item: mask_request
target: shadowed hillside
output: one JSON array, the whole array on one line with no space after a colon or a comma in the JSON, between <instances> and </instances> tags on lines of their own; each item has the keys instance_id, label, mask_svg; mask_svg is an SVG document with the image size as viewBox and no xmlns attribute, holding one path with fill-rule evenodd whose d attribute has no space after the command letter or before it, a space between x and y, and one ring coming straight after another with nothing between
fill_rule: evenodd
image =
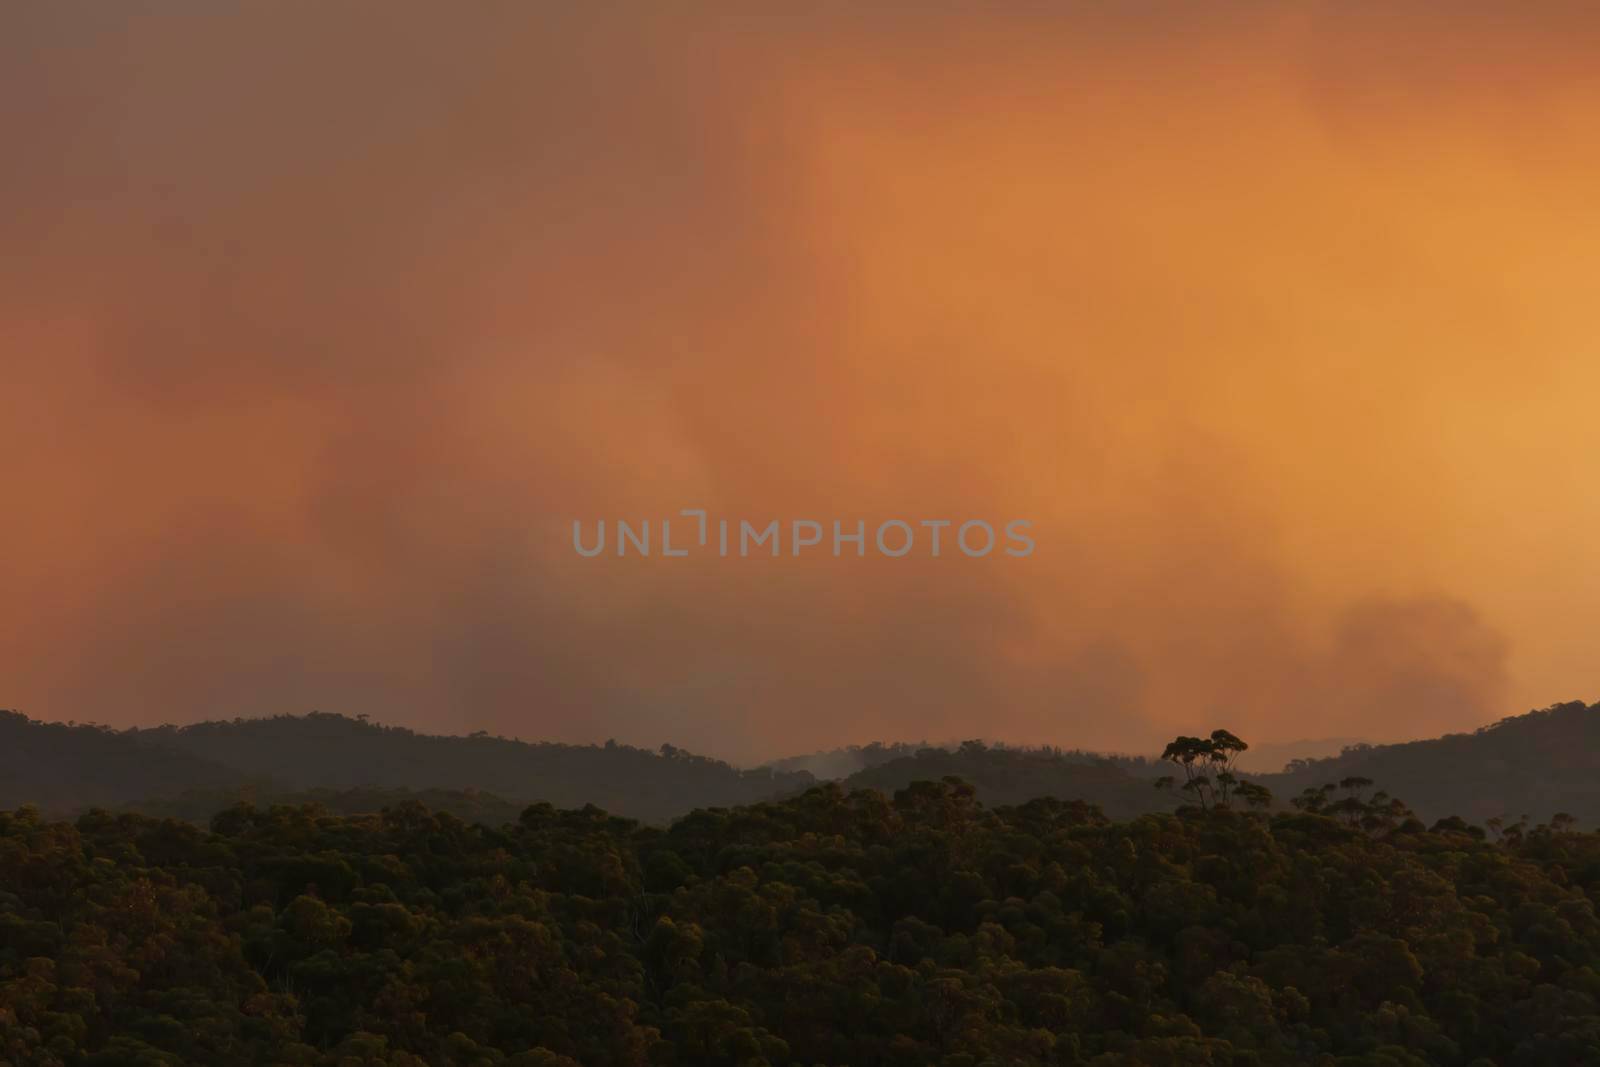
<instances>
[{"instance_id":1,"label":"shadowed hillside","mask_svg":"<svg viewBox=\"0 0 1600 1067\"><path fill-rule=\"evenodd\" d=\"M669 819L697 807L724 806L753 802L810 784L810 774L741 769L667 745L655 752L609 742L603 746L524 742L478 734L466 737L429 735L332 714L310 714L143 730L139 736L151 744L181 750L296 789L368 786L482 790L518 803L545 801L564 808L594 804L616 814L649 820Z\"/></svg>"},{"instance_id":2,"label":"shadowed hillside","mask_svg":"<svg viewBox=\"0 0 1600 1067\"><path fill-rule=\"evenodd\" d=\"M875 767L895 759L914 755L928 744L904 742L892 743L874 742L867 745L852 745L774 760L763 765L779 771L806 771L819 780L841 780L861 771Z\"/></svg>"},{"instance_id":3,"label":"shadowed hillside","mask_svg":"<svg viewBox=\"0 0 1600 1067\"><path fill-rule=\"evenodd\" d=\"M0 714L0 807L30 804L63 814L96 806L127 808L199 821L242 798L259 804L317 802L336 814L375 811L429 790L428 806L493 826L535 801L575 809L591 804L625 816L659 824L696 808L727 807L796 794L824 775L860 768L840 777L845 788L893 792L919 780L964 779L986 804L1014 804L1045 796L1093 802L1118 819L1173 807L1175 800L1151 787L1154 777L1172 770L1160 761L1052 748L1024 749L969 742L949 748L882 743L785 760L750 771L666 745L653 752L615 743L585 746L524 742L487 736L443 737L323 713L139 730L40 723L10 712ZM1476 823L1570 814L1587 826L1600 825L1600 707L1571 703L1505 720L1481 731L1398 745L1352 747L1336 758L1292 762L1288 773L1248 775L1286 804L1304 790L1351 778L1368 778L1430 820L1454 814Z\"/></svg>"},{"instance_id":4,"label":"shadowed hillside","mask_svg":"<svg viewBox=\"0 0 1600 1067\"><path fill-rule=\"evenodd\" d=\"M15 712L0 711L0 808L31 804L45 811L72 811L96 805L114 805L133 799L185 788L221 788L238 783L238 772L189 751L141 745L134 735L100 726L37 722Z\"/></svg>"},{"instance_id":5,"label":"shadowed hillside","mask_svg":"<svg viewBox=\"0 0 1600 1067\"><path fill-rule=\"evenodd\" d=\"M152 798L171 798L192 790L233 790L248 784L270 793L363 788L477 790L518 806L540 801L571 809L593 804L627 817L661 822L698 807L733 806L795 791L814 781L809 773L741 769L664 745L658 753L609 742L602 746L528 743L483 735L460 737L428 735L325 713L125 731L44 724L7 712L0 724L0 808L31 803L47 810L70 811L100 805L164 810Z\"/></svg>"},{"instance_id":6,"label":"shadowed hillside","mask_svg":"<svg viewBox=\"0 0 1600 1067\"><path fill-rule=\"evenodd\" d=\"M1253 743L1248 751L1240 756L1239 769L1248 774L1281 774L1292 762L1336 757L1346 749L1368 743L1358 738L1329 738L1325 739L1306 739L1284 742Z\"/></svg>"},{"instance_id":7,"label":"shadowed hillside","mask_svg":"<svg viewBox=\"0 0 1600 1067\"><path fill-rule=\"evenodd\" d=\"M916 781L958 778L972 784L980 801L993 806L1022 804L1041 797L1089 801L1114 818L1126 818L1174 807L1177 801L1153 788L1150 777L1129 770L1157 769L1152 761L1096 759L1082 753L995 747L969 741L953 751L940 748L924 748L913 755L896 758L849 776L842 784L849 789L872 788L890 795Z\"/></svg>"},{"instance_id":8,"label":"shadowed hillside","mask_svg":"<svg viewBox=\"0 0 1600 1067\"><path fill-rule=\"evenodd\" d=\"M1525 814L1537 823L1564 812L1590 828L1600 824L1600 706L1571 702L1503 720L1472 733L1393 745L1353 747L1335 758L1293 762L1285 774L1251 776L1285 801L1303 790L1354 777L1366 778L1407 801L1418 814L1429 820L1456 814L1476 824L1499 818L1511 823Z\"/></svg>"}]
</instances>

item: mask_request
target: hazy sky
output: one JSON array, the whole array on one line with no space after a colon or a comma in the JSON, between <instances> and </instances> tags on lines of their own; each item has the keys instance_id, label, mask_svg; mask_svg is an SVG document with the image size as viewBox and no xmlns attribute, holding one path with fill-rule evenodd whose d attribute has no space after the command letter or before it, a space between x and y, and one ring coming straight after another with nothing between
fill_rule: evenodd
<instances>
[{"instance_id":1,"label":"hazy sky","mask_svg":"<svg viewBox=\"0 0 1600 1067\"><path fill-rule=\"evenodd\" d=\"M1558 3L873 5L419 4L23 2L0 7L0 702L41 718L149 723L322 708L440 731L678 745L742 760L875 739L975 737L1135 750L1217 724L1254 739L1431 736L1569 698L1600 699L1600 328L1600 8ZM580 559L571 548L572 519L653 519L696 505L735 519L1031 518L1037 550L1028 558Z\"/></svg>"}]
</instances>

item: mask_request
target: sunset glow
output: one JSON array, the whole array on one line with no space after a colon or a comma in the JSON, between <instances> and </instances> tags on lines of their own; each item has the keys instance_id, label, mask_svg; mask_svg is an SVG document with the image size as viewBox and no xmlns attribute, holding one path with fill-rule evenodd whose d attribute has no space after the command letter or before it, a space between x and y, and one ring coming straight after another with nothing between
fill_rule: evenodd
<instances>
[{"instance_id":1,"label":"sunset glow","mask_svg":"<svg viewBox=\"0 0 1600 1067\"><path fill-rule=\"evenodd\" d=\"M1136 751L1219 722L1259 742L1331 737L1395 740L1470 729L1528 708L1600 695L1593 648L1600 629L1600 332L1594 327L1600 240L1600 12L1576 3L1512 25L1502 4L1172 4L858 10L841 4L744 17L679 6L316 6L289 20L262 6L33 5L0 18L0 199L0 470L10 494L0 534L0 703L42 718L130 725L325 709L444 732L677 745L742 762L873 739L992 739ZM1030 519L1037 548L1029 558L584 559L572 551L572 521L674 515L686 507L743 519Z\"/></svg>"}]
</instances>

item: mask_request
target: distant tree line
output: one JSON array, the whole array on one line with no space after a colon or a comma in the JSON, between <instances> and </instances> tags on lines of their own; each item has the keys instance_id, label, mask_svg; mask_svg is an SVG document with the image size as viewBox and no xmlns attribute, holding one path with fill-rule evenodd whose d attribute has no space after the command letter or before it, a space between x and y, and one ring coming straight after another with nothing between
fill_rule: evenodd
<instances>
[{"instance_id":1,"label":"distant tree line","mask_svg":"<svg viewBox=\"0 0 1600 1067\"><path fill-rule=\"evenodd\" d=\"M595 746L528 742L480 733L465 737L430 735L355 718L323 713L126 730L36 721L0 710L0 809L32 805L53 816L70 817L95 806L204 819L234 798L268 803L315 799L342 813L371 812L410 793L430 792L428 805L497 826L512 811L540 801L568 809L593 804L612 813L662 825L697 808L738 806L797 795L824 778L891 793L918 781L960 776L988 806L1016 805L1041 796L1091 801L1115 819L1172 809L1182 802L1210 805L1212 792L1265 789L1284 807L1304 790L1355 777L1381 782L1428 821L1456 814L1475 824L1541 822L1566 812L1584 827L1600 827L1600 706L1572 702L1503 721L1480 731L1403 744L1350 747L1333 759L1296 761L1281 774L1245 773L1235 761L1222 769L1197 752L1188 769L1207 778L1197 786L1170 758L1102 754L1053 746L1021 747L971 741L948 745L876 743L785 759L758 768L740 768L669 744L650 750L609 741ZM1149 790L1151 779L1174 777L1172 792Z\"/></svg>"}]
</instances>

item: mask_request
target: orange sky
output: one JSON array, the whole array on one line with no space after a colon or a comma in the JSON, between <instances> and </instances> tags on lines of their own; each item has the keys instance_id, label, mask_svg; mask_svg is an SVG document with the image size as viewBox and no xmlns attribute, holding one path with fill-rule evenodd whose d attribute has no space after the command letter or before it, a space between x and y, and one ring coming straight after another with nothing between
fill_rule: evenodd
<instances>
[{"instance_id":1,"label":"orange sky","mask_svg":"<svg viewBox=\"0 0 1600 1067\"><path fill-rule=\"evenodd\" d=\"M0 471L9 492L0 537L0 703L42 718L148 723L323 708L431 729L683 746L743 760L881 738L989 738L1134 750L1216 724L1261 741L1332 736L1398 739L1468 728L1556 700L1600 698L1592 635L1600 632L1600 333L1593 324L1600 245L1600 14L1581 4L1016 5L982 12L955 5L654 6L128 5L37 3L0 11ZM570 520L658 517L695 505L732 518L1032 518L1038 550L1024 559L582 560L571 551Z\"/></svg>"}]
</instances>

